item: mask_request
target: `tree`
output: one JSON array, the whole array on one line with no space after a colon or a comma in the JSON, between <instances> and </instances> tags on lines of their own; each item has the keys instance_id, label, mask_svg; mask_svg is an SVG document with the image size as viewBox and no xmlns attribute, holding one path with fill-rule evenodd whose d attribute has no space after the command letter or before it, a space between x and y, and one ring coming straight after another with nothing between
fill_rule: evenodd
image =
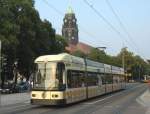
<instances>
[{"instance_id":1,"label":"tree","mask_svg":"<svg viewBox=\"0 0 150 114\"><path fill-rule=\"evenodd\" d=\"M127 50L127 48L122 48L121 52L118 54L116 58L117 58L117 61L118 59L121 65L122 61L122 58L124 55L125 61L124 60L125 65L125 69L127 72L128 73L132 74L132 77L137 80L143 79L143 77L146 73L148 68L150 68L146 65L148 64L139 56L137 55L133 55L135 54Z\"/></svg>"},{"instance_id":2,"label":"tree","mask_svg":"<svg viewBox=\"0 0 150 114\"><path fill-rule=\"evenodd\" d=\"M83 58L87 57L88 56L79 50L76 51L71 54L75 56L77 56Z\"/></svg>"},{"instance_id":3,"label":"tree","mask_svg":"<svg viewBox=\"0 0 150 114\"><path fill-rule=\"evenodd\" d=\"M91 52L88 56L88 58L92 59L92 60L107 64L118 66L120 66L119 62L117 61L116 57L111 56L105 53L105 52L95 48L93 48Z\"/></svg>"},{"instance_id":4,"label":"tree","mask_svg":"<svg viewBox=\"0 0 150 114\"><path fill-rule=\"evenodd\" d=\"M60 35L57 34L55 37L55 46L56 44L55 49L55 53L59 53L66 52L65 47L67 46L67 42L65 38Z\"/></svg>"},{"instance_id":5,"label":"tree","mask_svg":"<svg viewBox=\"0 0 150 114\"><path fill-rule=\"evenodd\" d=\"M13 76L13 67L12 67L15 61L18 61L18 66L17 71L18 69L19 73L29 78L29 77L33 70L33 63L35 58L41 55L54 54L62 52L64 52L65 46L66 46L66 42L63 37L59 35L55 35L55 30L50 22L46 20L42 21L40 18L39 14L34 7L34 0L0 0L0 41L1 39L3 45L2 50L2 55L6 55L8 62L8 66L10 70L9 72L10 72L9 76L12 80Z\"/></svg>"}]
</instances>

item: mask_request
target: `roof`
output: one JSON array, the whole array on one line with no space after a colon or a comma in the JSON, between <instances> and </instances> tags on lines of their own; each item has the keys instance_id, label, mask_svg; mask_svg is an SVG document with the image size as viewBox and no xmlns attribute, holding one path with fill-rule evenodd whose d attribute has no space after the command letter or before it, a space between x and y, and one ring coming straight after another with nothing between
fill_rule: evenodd
<instances>
[{"instance_id":1,"label":"roof","mask_svg":"<svg viewBox=\"0 0 150 114\"><path fill-rule=\"evenodd\" d=\"M53 61L57 61L64 60L68 58L69 54L63 53L55 55L44 55L39 57L35 59L35 63L40 62L46 61L44 62Z\"/></svg>"},{"instance_id":2,"label":"roof","mask_svg":"<svg viewBox=\"0 0 150 114\"><path fill-rule=\"evenodd\" d=\"M70 52L71 53L72 53L79 50L80 51L84 53L85 54L89 54L91 52L92 46L90 46L84 43L80 42L76 45L69 44L68 48L67 46L66 49L66 50Z\"/></svg>"},{"instance_id":3,"label":"roof","mask_svg":"<svg viewBox=\"0 0 150 114\"><path fill-rule=\"evenodd\" d=\"M86 54L89 54L91 52L92 46L85 44L86 43L79 42L77 45L77 49L81 51Z\"/></svg>"},{"instance_id":4,"label":"roof","mask_svg":"<svg viewBox=\"0 0 150 114\"><path fill-rule=\"evenodd\" d=\"M82 65L85 65L85 63L84 59L79 57L73 56L69 54L65 53L60 53L62 54L52 55L46 55L38 57L35 61L35 63L45 62L45 63L54 61L69 62ZM113 67L113 69L110 68L112 67L112 66L107 64L101 63L94 61L93 61L86 59L86 60L88 67L92 67L97 70L100 69L102 73L103 72L104 72L104 70L101 69L104 68L105 68L105 71L107 73L124 74L124 70L122 68L113 66ZM113 71L111 73L111 70Z\"/></svg>"},{"instance_id":5,"label":"roof","mask_svg":"<svg viewBox=\"0 0 150 114\"><path fill-rule=\"evenodd\" d=\"M60 53L62 54L52 55L46 55L38 57L35 61L35 63L41 62L45 62L58 61L71 62L79 64L84 64L84 62L83 58L78 57L70 55L71 54L64 53Z\"/></svg>"}]
</instances>

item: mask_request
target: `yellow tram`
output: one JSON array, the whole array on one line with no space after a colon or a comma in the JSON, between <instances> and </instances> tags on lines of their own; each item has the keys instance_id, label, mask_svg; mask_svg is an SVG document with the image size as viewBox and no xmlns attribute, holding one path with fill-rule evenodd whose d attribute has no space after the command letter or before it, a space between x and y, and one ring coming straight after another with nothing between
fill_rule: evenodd
<instances>
[{"instance_id":1,"label":"yellow tram","mask_svg":"<svg viewBox=\"0 0 150 114\"><path fill-rule=\"evenodd\" d=\"M47 55L38 57L35 61L35 62L37 66L36 72L36 76L34 77L34 81L33 88L31 94L31 104L50 105L63 105L76 102L98 96L107 93L119 90L125 88L125 82L124 71L122 68L105 64L74 56L71 55L66 53L61 53L63 54L53 55Z\"/></svg>"}]
</instances>

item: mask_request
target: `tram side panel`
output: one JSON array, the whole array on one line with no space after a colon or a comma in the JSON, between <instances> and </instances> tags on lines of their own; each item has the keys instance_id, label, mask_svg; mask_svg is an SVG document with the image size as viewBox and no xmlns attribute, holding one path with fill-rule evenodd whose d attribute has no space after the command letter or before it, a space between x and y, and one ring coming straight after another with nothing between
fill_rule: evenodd
<instances>
[{"instance_id":1,"label":"tram side panel","mask_svg":"<svg viewBox=\"0 0 150 114\"><path fill-rule=\"evenodd\" d=\"M106 74L105 78L106 82L106 93L112 92L113 90L113 79L112 74Z\"/></svg>"},{"instance_id":2,"label":"tram side panel","mask_svg":"<svg viewBox=\"0 0 150 114\"><path fill-rule=\"evenodd\" d=\"M125 76L123 74L121 78L122 85L122 89L125 89L126 87Z\"/></svg>"},{"instance_id":3,"label":"tram side panel","mask_svg":"<svg viewBox=\"0 0 150 114\"><path fill-rule=\"evenodd\" d=\"M67 103L71 103L83 100L87 99L86 98L86 93L85 80L85 76L84 78L85 72L80 70L79 69L75 70L75 67L73 71L73 69L68 69L67 72L67 86L65 94L66 96Z\"/></svg>"},{"instance_id":4,"label":"tram side panel","mask_svg":"<svg viewBox=\"0 0 150 114\"><path fill-rule=\"evenodd\" d=\"M120 79L120 75L119 74L115 74L114 76L113 74L113 91L116 91L121 89L122 87L121 86Z\"/></svg>"},{"instance_id":5,"label":"tram side panel","mask_svg":"<svg viewBox=\"0 0 150 114\"><path fill-rule=\"evenodd\" d=\"M117 76L113 74L113 91L117 91L118 87L117 88L118 83L116 77Z\"/></svg>"},{"instance_id":6,"label":"tram side panel","mask_svg":"<svg viewBox=\"0 0 150 114\"><path fill-rule=\"evenodd\" d=\"M86 99L86 88L84 87L80 87L82 88L77 88L67 89L65 92L65 96L66 102L67 104L76 102L81 101Z\"/></svg>"}]
</instances>

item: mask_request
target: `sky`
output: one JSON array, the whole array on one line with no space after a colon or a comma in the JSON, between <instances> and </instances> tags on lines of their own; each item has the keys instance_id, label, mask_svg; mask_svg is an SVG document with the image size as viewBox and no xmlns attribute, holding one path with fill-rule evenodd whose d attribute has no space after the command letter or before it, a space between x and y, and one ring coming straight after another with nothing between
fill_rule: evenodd
<instances>
[{"instance_id":1,"label":"sky","mask_svg":"<svg viewBox=\"0 0 150 114\"><path fill-rule=\"evenodd\" d=\"M117 55L120 51L122 47L127 47L129 51L131 51L135 53L135 55L139 55L144 59L150 59L150 50L149 52L150 40L150 0L86 0L91 5L110 23L108 24L89 6L84 2L84 0L35 0L35 8L37 9L42 20L46 19L50 21L52 24L53 28L55 28L57 34L61 34L61 32L63 21L64 16L67 11L68 7L71 6L76 16L79 30L79 41L90 45L94 47L107 47L105 51L109 54L112 55ZM122 23L125 27L126 31L121 27L119 22L109 6L107 1L110 3L113 9L121 21ZM110 27L111 24L115 30ZM129 34L130 36L127 35Z\"/></svg>"}]
</instances>

